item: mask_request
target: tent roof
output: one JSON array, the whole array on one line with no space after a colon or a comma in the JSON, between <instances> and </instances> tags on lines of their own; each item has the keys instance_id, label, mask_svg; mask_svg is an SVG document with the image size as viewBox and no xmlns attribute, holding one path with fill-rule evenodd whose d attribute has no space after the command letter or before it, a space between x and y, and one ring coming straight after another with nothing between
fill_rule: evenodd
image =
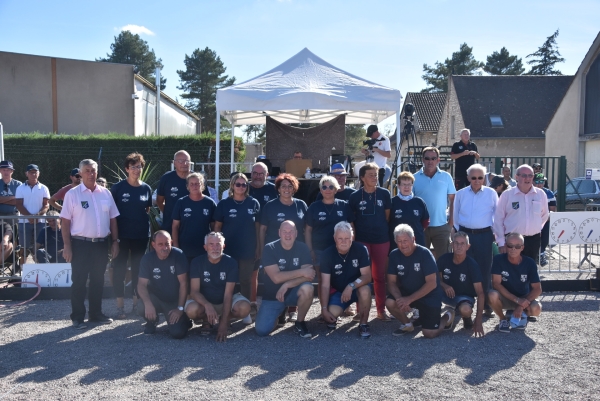
<instances>
[{"instance_id":1,"label":"tent roof","mask_svg":"<svg viewBox=\"0 0 600 401\"><path fill-rule=\"evenodd\" d=\"M267 114L283 123L318 123L327 121L346 112L346 124L362 124L377 123L399 111L401 99L400 91L379 85L348 73L328 63L305 48L280 65L269 71L245 82L217 90L216 102L219 113L237 125L248 124L264 124Z\"/></svg>"}]
</instances>

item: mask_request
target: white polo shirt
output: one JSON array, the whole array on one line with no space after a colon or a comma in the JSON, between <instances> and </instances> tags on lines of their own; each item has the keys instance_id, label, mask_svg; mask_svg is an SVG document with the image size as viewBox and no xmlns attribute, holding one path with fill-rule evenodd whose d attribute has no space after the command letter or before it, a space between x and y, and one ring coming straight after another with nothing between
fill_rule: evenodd
<instances>
[{"instance_id":1,"label":"white polo shirt","mask_svg":"<svg viewBox=\"0 0 600 401\"><path fill-rule=\"evenodd\" d=\"M109 190L103 187L96 185L93 192L83 184L81 184L66 193L63 203L63 207L60 216L71 221L70 231L72 236L80 236L90 238L102 238L107 237L110 233L110 219L119 216L119 213L111 193Z\"/></svg>"},{"instance_id":2,"label":"white polo shirt","mask_svg":"<svg viewBox=\"0 0 600 401\"><path fill-rule=\"evenodd\" d=\"M43 199L50 199L49 189L44 185L39 182L31 188L26 181L16 189L15 198L18 199L23 199L23 205L30 213L35 215L42 209ZM19 223L28 223L28 219L19 219ZM45 219L39 219L36 223L45 223Z\"/></svg>"}]
</instances>

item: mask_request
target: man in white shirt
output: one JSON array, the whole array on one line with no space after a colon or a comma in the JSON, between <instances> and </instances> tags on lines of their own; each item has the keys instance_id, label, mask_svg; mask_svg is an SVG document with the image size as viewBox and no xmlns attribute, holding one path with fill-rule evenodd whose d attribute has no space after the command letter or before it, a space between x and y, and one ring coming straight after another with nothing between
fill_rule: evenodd
<instances>
[{"instance_id":1,"label":"man in white shirt","mask_svg":"<svg viewBox=\"0 0 600 401\"><path fill-rule=\"evenodd\" d=\"M34 164L29 164L26 169L27 180L17 188L15 195L16 208L22 216L37 215L45 215L48 210L49 206L50 193L47 187L39 182L39 167ZM29 248L33 250L38 233L44 229L45 225L45 219L41 219L37 220L24 218L19 220L19 244L25 248Z\"/></svg>"},{"instance_id":2,"label":"man in white shirt","mask_svg":"<svg viewBox=\"0 0 600 401\"><path fill-rule=\"evenodd\" d=\"M367 156L367 162L369 162L368 158L371 156L373 158L373 162L378 165L379 169L378 178L379 176L379 186L382 187L388 175L387 172L387 160L391 155L391 147L389 138L379 133L377 125L369 125L366 136L375 141L370 152L366 149L363 149L363 153Z\"/></svg>"}]
</instances>

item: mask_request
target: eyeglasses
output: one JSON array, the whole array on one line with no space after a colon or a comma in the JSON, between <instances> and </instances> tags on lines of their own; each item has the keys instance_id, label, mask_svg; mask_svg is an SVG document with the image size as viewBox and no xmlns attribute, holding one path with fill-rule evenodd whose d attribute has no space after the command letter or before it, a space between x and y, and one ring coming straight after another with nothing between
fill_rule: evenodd
<instances>
[{"instance_id":1,"label":"eyeglasses","mask_svg":"<svg viewBox=\"0 0 600 401\"><path fill-rule=\"evenodd\" d=\"M471 180L482 180L485 178L483 177L479 176L481 177L470 177Z\"/></svg>"},{"instance_id":2,"label":"eyeglasses","mask_svg":"<svg viewBox=\"0 0 600 401\"><path fill-rule=\"evenodd\" d=\"M535 176L532 174L517 174L517 175L522 177L525 178L532 178Z\"/></svg>"},{"instance_id":3,"label":"eyeglasses","mask_svg":"<svg viewBox=\"0 0 600 401\"><path fill-rule=\"evenodd\" d=\"M396 186L400 187L412 187L413 185L413 183L401 183Z\"/></svg>"},{"instance_id":4,"label":"eyeglasses","mask_svg":"<svg viewBox=\"0 0 600 401\"><path fill-rule=\"evenodd\" d=\"M129 166L129 169L136 170L142 170L143 168L143 166L141 165L136 165L132 166Z\"/></svg>"},{"instance_id":5,"label":"eyeglasses","mask_svg":"<svg viewBox=\"0 0 600 401\"><path fill-rule=\"evenodd\" d=\"M433 161L437 160L437 157L423 157L424 160L429 161Z\"/></svg>"},{"instance_id":6,"label":"eyeglasses","mask_svg":"<svg viewBox=\"0 0 600 401\"><path fill-rule=\"evenodd\" d=\"M254 175L259 176L265 176L265 173L257 172L254 171L250 174Z\"/></svg>"},{"instance_id":7,"label":"eyeglasses","mask_svg":"<svg viewBox=\"0 0 600 401\"><path fill-rule=\"evenodd\" d=\"M336 189L334 185L324 185L320 188L323 190L328 190L326 189L332 190Z\"/></svg>"},{"instance_id":8,"label":"eyeglasses","mask_svg":"<svg viewBox=\"0 0 600 401\"><path fill-rule=\"evenodd\" d=\"M523 245L517 244L514 245L510 244L506 244L506 246L507 248L519 250L523 248Z\"/></svg>"},{"instance_id":9,"label":"eyeglasses","mask_svg":"<svg viewBox=\"0 0 600 401\"><path fill-rule=\"evenodd\" d=\"M240 187L245 188L247 187L247 183L235 183L235 185L234 183L235 187L240 188Z\"/></svg>"}]
</instances>

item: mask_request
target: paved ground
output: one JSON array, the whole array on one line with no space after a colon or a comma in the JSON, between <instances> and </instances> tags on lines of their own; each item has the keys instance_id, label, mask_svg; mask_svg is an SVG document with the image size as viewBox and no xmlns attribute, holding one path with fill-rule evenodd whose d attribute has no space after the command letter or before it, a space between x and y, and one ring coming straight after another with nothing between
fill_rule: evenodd
<instances>
[{"instance_id":1,"label":"paved ground","mask_svg":"<svg viewBox=\"0 0 600 401\"><path fill-rule=\"evenodd\" d=\"M600 387L600 331L599 293L572 294L545 294L542 298L544 313L538 323L531 323L525 332L500 333L494 330L498 319L485 321L486 336L482 339L471 338L459 322L454 331L433 340L424 339L420 333L399 338L390 335L398 323L371 322L373 337L365 341L358 338L355 326L348 317L332 334L314 320L319 307L313 305L309 327L315 336L310 340L295 337L290 324L266 338L258 338L252 329L236 322L233 327L234 335L224 344L215 343L214 337L201 337L196 326L187 338L180 341L169 339L163 324L154 336L143 336L141 322L135 317L106 326L94 327L82 332L72 329L68 320L69 301L35 301L19 308L0 308L0 400L61 399L112 400L187 399L277 399L281 400L332 399L474 399L538 399L563 400L598 399ZM113 301L105 300L105 312L116 312Z\"/></svg>"}]
</instances>

